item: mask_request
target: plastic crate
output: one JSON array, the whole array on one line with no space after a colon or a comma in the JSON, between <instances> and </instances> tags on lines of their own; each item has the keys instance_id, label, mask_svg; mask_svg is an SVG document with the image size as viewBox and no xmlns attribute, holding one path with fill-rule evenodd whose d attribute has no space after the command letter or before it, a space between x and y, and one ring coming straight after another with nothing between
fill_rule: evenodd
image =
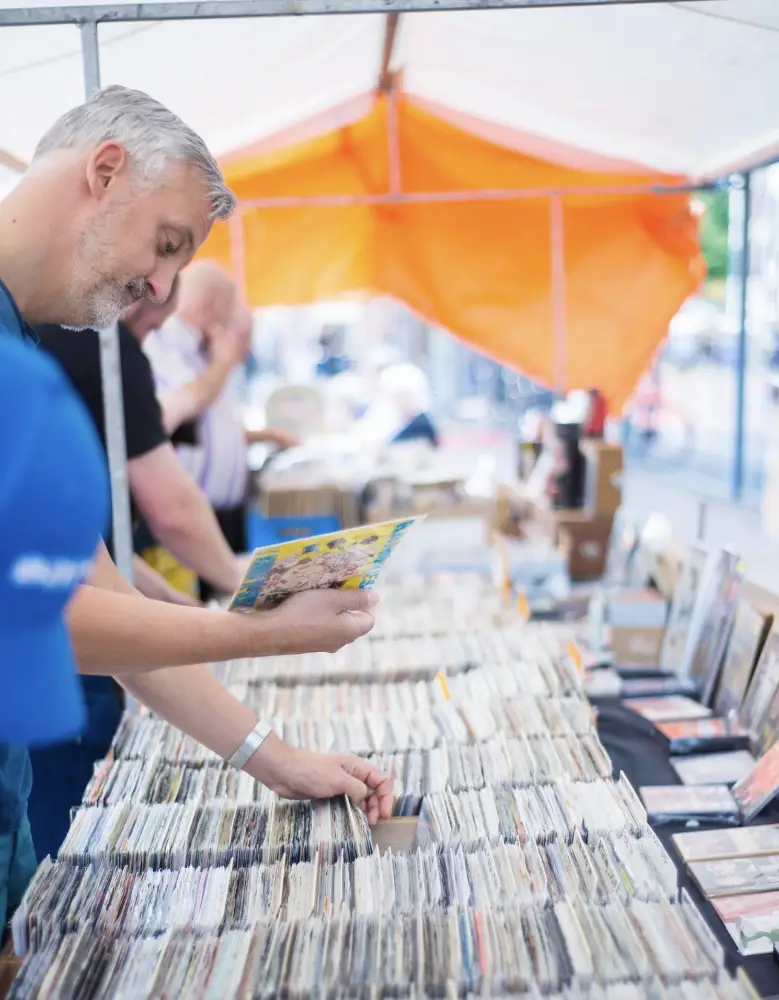
<instances>
[{"instance_id":1,"label":"plastic crate","mask_svg":"<svg viewBox=\"0 0 779 1000\"><path fill-rule=\"evenodd\" d=\"M247 535L248 549L251 551L258 548L296 539L334 532L340 530L340 521L336 516L328 515L276 517L265 518L256 513L250 513L247 519Z\"/></svg>"}]
</instances>

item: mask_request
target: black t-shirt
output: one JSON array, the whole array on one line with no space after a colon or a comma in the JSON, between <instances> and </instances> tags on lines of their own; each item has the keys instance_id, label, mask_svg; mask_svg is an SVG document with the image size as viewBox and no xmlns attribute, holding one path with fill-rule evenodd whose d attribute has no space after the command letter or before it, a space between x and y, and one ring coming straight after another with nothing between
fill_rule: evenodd
<instances>
[{"instance_id":1,"label":"black t-shirt","mask_svg":"<svg viewBox=\"0 0 779 1000\"><path fill-rule=\"evenodd\" d=\"M149 362L137 339L126 325L119 323L119 336L127 455L128 459L140 458L168 440ZM55 325L45 325L35 328L41 346L60 363L91 414L104 448L106 443L99 337L94 330L74 331ZM105 539L111 550L111 537Z\"/></svg>"}]
</instances>

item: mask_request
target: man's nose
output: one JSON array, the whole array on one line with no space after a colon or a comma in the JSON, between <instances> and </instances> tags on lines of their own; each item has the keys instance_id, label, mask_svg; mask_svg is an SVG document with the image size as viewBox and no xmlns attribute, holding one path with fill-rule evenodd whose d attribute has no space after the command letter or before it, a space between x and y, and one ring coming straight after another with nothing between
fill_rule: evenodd
<instances>
[{"instance_id":1,"label":"man's nose","mask_svg":"<svg viewBox=\"0 0 779 1000\"><path fill-rule=\"evenodd\" d=\"M159 264L147 278L148 293L147 297L153 300L155 303L162 304L166 302L170 295L175 277L178 269L172 261Z\"/></svg>"}]
</instances>

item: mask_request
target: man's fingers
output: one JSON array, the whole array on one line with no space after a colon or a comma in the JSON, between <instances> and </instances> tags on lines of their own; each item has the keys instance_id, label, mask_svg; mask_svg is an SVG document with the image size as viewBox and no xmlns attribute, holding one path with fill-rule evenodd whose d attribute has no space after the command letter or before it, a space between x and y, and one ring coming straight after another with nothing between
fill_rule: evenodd
<instances>
[{"instance_id":1,"label":"man's fingers","mask_svg":"<svg viewBox=\"0 0 779 1000\"><path fill-rule=\"evenodd\" d=\"M347 641L352 641L357 638L366 634L373 629L375 622L373 615L366 612L354 611L341 612L339 617L342 623L348 627L350 633Z\"/></svg>"},{"instance_id":2,"label":"man's fingers","mask_svg":"<svg viewBox=\"0 0 779 1000\"><path fill-rule=\"evenodd\" d=\"M350 800L356 804L362 804L366 799L369 793L368 787L361 781L348 773L344 773L343 792L348 796Z\"/></svg>"},{"instance_id":3,"label":"man's fingers","mask_svg":"<svg viewBox=\"0 0 779 1000\"><path fill-rule=\"evenodd\" d=\"M353 590L334 590L329 592L335 597L334 603L339 613L350 611L358 611L368 612L377 605L379 599L377 594L373 590L358 589Z\"/></svg>"},{"instance_id":4,"label":"man's fingers","mask_svg":"<svg viewBox=\"0 0 779 1000\"><path fill-rule=\"evenodd\" d=\"M371 790L368 799L368 803L375 799L378 812L377 818L389 818L392 812L393 792L393 779L383 774L380 770L361 758L347 756L342 763L344 770L357 779Z\"/></svg>"}]
</instances>

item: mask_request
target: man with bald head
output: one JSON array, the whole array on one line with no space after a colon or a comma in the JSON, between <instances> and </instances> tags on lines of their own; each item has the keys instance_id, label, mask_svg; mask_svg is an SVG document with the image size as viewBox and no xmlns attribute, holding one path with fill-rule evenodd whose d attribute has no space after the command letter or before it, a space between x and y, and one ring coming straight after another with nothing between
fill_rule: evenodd
<instances>
[{"instance_id":1,"label":"man with bald head","mask_svg":"<svg viewBox=\"0 0 779 1000\"><path fill-rule=\"evenodd\" d=\"M184 467L208 497L224 535L236 554L246 551L245 523L248 474L247 444L262 440L283 448L296 443L275 430L247 431L240 418L240 383L237 372L225 372L219 361L233 352L235 368L249 355L252 315L240 304L234 283L215 263L197 261L182 273L177 312L145 340L144 349L151 363L167 430L173 435L189 421L195 420L195 436L178 442L177 452ZM206 578L200 586L207 597L213 592Z\"/></svg>"}]
</instances>

